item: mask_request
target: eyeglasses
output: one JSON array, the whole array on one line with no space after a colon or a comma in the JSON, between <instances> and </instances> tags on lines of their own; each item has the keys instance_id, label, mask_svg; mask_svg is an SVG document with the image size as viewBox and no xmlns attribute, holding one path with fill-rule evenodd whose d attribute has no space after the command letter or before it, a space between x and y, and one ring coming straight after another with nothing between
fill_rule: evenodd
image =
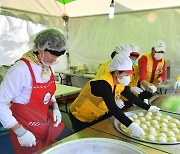
<instances>
[{"instance_id":1,"label":"eyeglasses","mask_svg":"<svg viewBox=\"0 0 180 154\"><path fill-rule=\"evenodd\" d=\"M50 50L46 48L44 51L46 51L53 55L58 56L58 57L62 55L66 52L66 50L59 52L60 51Z\"/></svg>"}]
</instances>

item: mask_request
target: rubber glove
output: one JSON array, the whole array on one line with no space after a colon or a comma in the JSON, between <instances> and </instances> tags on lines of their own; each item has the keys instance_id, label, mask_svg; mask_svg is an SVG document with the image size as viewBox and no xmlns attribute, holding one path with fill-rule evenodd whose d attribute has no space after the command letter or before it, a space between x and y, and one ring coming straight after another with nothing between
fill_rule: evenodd
<instances>
[{"instance_id":1,"label":"rubber glove","mask_svg":"<svg viewBox=\"0 0 180 154\"><path fill-rule=\"evenodd\" d=\"M141 82L141 86L143 90L149 91L149 86L151 85L153 85L145 80L144 80L142 81Z\"/></svg>"},{"instance_id":2,"label":"rubber glove","mask_svg":"<svg viewBox=\"0 0 180 154\"><path fill-rule=\"evenodd\" d=\"M151 107L147 110L154 113L160 112L158 111L161 109L155 106L149 106Z\"/></svg>"},{"instance_id":3,"label":"rubber glove","mask_svg":"<svg viewBox=\"0 0 180 154\"><path fill-rule=\"evenodd\" d=\"M121 109L125 106L123 101L121 100L119 95L115 97L115 101L117 106Z\"/></svg>"},{"instance_id":4,"label":"rubber glove","mask_svg":"<svg viewBox=\"0 0 180 154\"><path fill-rule=\"evenodd\" d=\"M131 132L133 135L133 136L137 137L141 137L145 135L145 134L142 128L140 128L138 124L134 123L131 123L128 128L129 128Z\"/></svg>"},{"instance_id":5,"label":"rubber glove","mask_svg":"<svg viewBox=\"0 0 180 154\"><path fill-rule=\"evenodd\" d=\"M54 127L56 127L60 124L62 119L62 115L61 114L57 103L54 103L53 115L54 121L55 122Z\"/></svg>"},{"instance_id":6,"label":"rubber glove","mask_svg":"<svg viewBox=\"0 0 180 154\"><path fill-rule=\"evenodd\" d=\"M150 92L153 93L157 91L157 89L153 84L146 81L147 80L142 80L144 81L141 81L141 87L142 89Z\"/></svg>"},{"instance_id":7,"label":"rubber glove","mask_svg":"<svg viewBox=\"0 0 180 154\"><path fill-rule=\"evenodd\" d=\"M145 103L149 105L149 103L148 99L144 99L144 101L143 99L144 103Z\"/></svg>"},{"instance_id":8,"label":"rubber glove","mask_svg":"<svg viewBox=\"0 0 180 154\"><path fill-rule=\"evenodd\" d=\"M36 139L34 135L32 135L34 134L24 128L22 125L21 127L14 130L14 131L17 136L17 138L21 146L30 147L37 145L36 144Z\"/></svg>"},{"instance_id":9,"label":"rubber glove","mask_svg":"<svg viewBox=\"0 0 180 154\"><path fill-rule=\"evenodd\" d=\"M158 80L158 84L162 84L163 81L161 77L159 77Z\"/></svg>"},{"instance_id":10,"label":"rubber glove","mask_svg":"<svg viewBox=\"0 0 180 154\"><path fill-rule=\"evenodd\" d=\"M140 88L135 86L130 88L132 92L137 93L135 94L139 94L143 92L144 91Z\"/></svg>"},{"instance_id":11,"label":"rubber glove","mask_svg":"<svg viewBox=\"0 0 180 154\"><path fill-rule=\"evenodd\" d=\"M149 86L150 90L151 93L155 93L157 91L157 87L153 86L155 85L151 85Z\"/></svg>"},{"instance_id":12,"label":"rubber glove","mask_svg":"<svg viewBox=\"0 0 180 154\"><path fill-rule=\"evenodd\" d=\"M175 88L180 87L180 80L177 80L174 84L174 88L177 89Z\"/></svg>"}]
</instances>

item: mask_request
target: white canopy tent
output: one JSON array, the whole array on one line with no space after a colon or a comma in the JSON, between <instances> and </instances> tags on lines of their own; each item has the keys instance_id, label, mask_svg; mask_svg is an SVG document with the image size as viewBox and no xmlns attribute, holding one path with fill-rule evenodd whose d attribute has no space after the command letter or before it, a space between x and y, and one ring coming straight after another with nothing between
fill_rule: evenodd
<instances>
[{"instance_id":1,"label":"white canopy tent","mask_svg":"<svg viewBox=\"0 0 180 154\"><path fill-rule=\"evenodd\" d=\"M180 73L180 69L178 66L180 62L180 56L179 52L180 46L179 42L180 40L180 0L115 0L115 18L111 20L107 16L111 0L78 0L70 2L64 5L54 0L33 0L29 1L19 0L14 1L10 0L1 0L1 14L7 16L18 18L49 26L50 27L55 27L64 30L68 33L68 39L70 59L71 65L80 65L87 64L90 70L94 72L102 61L110 59L110 53L114 50L115 46L121 43L135 43L139 45L141 54L148 52L151 50L154 41L161 39L165 41L167 47L167 51L164 58L171 61L171 79L173 80ZM62 17L65 13L69 17L69 21L64 29Z\"/></svg>"}]
</instances>

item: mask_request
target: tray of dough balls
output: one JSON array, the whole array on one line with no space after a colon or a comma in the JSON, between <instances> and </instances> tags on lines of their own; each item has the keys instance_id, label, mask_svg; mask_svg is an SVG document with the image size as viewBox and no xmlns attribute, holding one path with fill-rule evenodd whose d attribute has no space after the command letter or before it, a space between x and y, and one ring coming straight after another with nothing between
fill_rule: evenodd
<instances>
[{"instance_id":1,"label":"tray of dough balls","mask_svg":"<svg viewBox=\"0 0 180 154\"><path fill-rule=\"evenodd\" d=\"M114 125L117 130L118 131L126 136L130 137L137 140L149 143L160 144L171 144L169 145L176 144L180 144L180 115L166 113L166 112L161 111L157 113L153 113L148 111L142 110L135 110L137 111L132 111L124 113L135 123L136 123L144 130L145 134L143 137L138 138L133 136L127 127L121 123L116 119L114 121Z\"/></svg>"}]
</instances>

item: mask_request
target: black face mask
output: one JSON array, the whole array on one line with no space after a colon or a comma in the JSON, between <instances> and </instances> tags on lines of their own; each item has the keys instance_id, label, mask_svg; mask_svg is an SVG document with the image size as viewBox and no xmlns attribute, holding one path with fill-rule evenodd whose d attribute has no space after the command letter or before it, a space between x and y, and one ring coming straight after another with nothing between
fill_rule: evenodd
<instances>
[{"instance_id":1,"label":"black face mask","mask_svg":"<svg viewBox=\"0 0 180 154\"><path fill-rule=\"evenodd\" d=\"M46 51L53 55L57 56L58 57L62 55L65 55L63 54L67 51L65 50L61 51L61 52L53 50L46 49L43 51Z\"/></svg>"}]
</instances>

